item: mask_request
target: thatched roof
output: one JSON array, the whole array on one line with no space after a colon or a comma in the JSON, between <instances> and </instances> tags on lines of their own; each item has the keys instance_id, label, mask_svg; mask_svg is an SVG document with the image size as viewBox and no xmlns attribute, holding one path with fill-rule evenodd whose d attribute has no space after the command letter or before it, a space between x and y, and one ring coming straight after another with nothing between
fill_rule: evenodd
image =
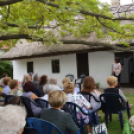
<instances>
[{"instance_id":1,"label":"thatched roof","mask_svg":"<svg viewBox=\"0 0 134 134\"><path fill-rule=\"evenodd\" d=\"M77 53L88 52L97 51L101 51L110 50L106 48L101 46L88 46L80 44L68 44L60 45L56 44L52 46L47 46L49 45L42 44L39 42L28 43L26 40L22 40L23 43L21 44L18 42L15 47L14 47L7 52L2 55L1 58L2 60L6 60L23 59L29 58L42 57L51 56L64 54ZM102 43L102 42L104 43L109 42L114 44L114 43L118 44L118 41L115 41L113 42L108 38L102 40L97 38L94 32L90 33L89 34L85 39L86 41ZM118 14L124 12L124 10L130 12L134 10L133 5L130 10L131 11L128 11L128 5L124 5L126 6L115 7L111 8L112 13L114 13L116 14L114 15L120 15ZM74 39L71 34L66 36L65 35L64 39ZM57 31L53 31L57 37L57 38L61 38L60 37ZM120 24L130 23L130 21L124 21ZM130 45L132 43L134 43L134 39L129 41ZM118 10L119 13L117 13ZM116 11L116 13L114 12L115 11ZM129 6L130 8L130 5Z\"/></svg>"},{"instance_id":2,"label":"thatched roof","mask_svg":"<svg viewBox=\"0 0 134 134\"><path fill-rule=\"evenodd\" d=\"M2 60L6 60L21 59L31 58L38 57L42 57L58 55L74 53L79 53L95 51L100 50L104 51L105 50L109 50L101 46L90 46L79 44L66 44L62 45L54 44L53 46L49 46L44 44L42 44L39 42L35 42L29 43L25 40L20 40L23 42L21 45L19 41L16 45L16 47L14 47L7 52L2 55L1 58ZM92 41L92 42L96 41L101 42L101 40L97 39L95 35L95 33L90 33L88 37L86 37L87 42L88 41ZM65 37L65 39L72 38L71 34L69 37L69 35Z\"/></svg>"}]
</instances>

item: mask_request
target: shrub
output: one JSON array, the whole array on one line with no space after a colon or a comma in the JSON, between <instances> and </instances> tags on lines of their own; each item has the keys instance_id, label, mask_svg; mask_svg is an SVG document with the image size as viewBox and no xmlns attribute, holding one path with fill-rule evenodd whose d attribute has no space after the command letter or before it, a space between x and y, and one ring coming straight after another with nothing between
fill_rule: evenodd
<instances>
[{"instance_id":1,"label":"shrub","mask_svg":"<svg viewBox=\"0 0 134 134\"><path fill-rule=\"evenodd\" d=\"M9 76L9 77L13 78L13 67L12 62L8 61L4 61L0 60L0 79L2 77L3 73L7 73Z\"/></svg>"}]
</instances>

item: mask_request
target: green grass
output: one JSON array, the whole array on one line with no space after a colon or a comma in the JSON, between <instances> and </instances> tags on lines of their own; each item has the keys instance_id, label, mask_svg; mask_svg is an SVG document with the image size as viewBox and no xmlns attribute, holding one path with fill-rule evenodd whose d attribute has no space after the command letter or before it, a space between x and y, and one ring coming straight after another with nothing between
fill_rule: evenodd
<instances>
[{"instance_id":1,"label":"green grass","mask_svg":"<svg viewBox=\"0 0 134 134\"><path fill-rule=\"evenodd\" d=\"M108 134L122 134L121 128L120 125L119 116L117 115L112 115L112 121L109 121L108 124ZM131 94L125 94L125 97L126 95L128 102L129 100L129 104L134 104L134 94L129 95ZM105 122L104 117L104 113L100 112L98 113L101 115L100 122ZM127 118L128 120L127 116L127 113L126 110L123 114L123 117L124 123ZM133 106L130 112L131 112L131 116L134 115L134 106ZM132 133L133 134L134 134L134 132Z\"/></svg>"}]
</instances>

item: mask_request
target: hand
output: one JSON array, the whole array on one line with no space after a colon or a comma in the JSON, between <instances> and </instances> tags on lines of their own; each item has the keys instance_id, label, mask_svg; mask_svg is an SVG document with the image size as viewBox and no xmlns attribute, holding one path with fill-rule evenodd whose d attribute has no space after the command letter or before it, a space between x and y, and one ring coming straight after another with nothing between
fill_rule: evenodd
<instances>
[{"instance_id":1,"label":"hand","mask_svg":"<svg viewBox=\"0 0 134 134\"><path fill-rule=\"evenodd\" d=\"M98 91L98 94L101 95L101 93L102 92Z\"/></svg>"}]
</instances>

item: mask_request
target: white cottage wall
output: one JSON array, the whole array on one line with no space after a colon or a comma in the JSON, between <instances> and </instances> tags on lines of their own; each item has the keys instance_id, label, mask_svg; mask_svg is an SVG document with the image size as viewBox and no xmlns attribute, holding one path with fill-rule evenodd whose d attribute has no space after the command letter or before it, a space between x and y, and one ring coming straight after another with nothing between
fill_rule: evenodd
<instances>
[{"instance_id":1,"label":"white cottage wall","mask_svg":"<svg viewBox=\"0 0 134 134\"><path fill-rule=\"evenodd\" d=\"M22 80L24 75L27 71L27 62L29 62L33 61L34 71L34 73L38 73L40 75L44 74L48 75L49 78L53 77L57 78L58 82L58 84L61 88L62 87L62 83L61 83L63 78L68 74L73 74L77 79L77 75L76 58L76 54L71 54L69 55L65 55L49 57L40 58L36 58L20 60L14 60L13 63L14 71L13 75L14 73L14 78L20 80ZM59 59L60 63L60 73L52 73L51 61L56 59Z\"/></svg>"},{"instance_id":2,"label":"white cottage wall","mask_svg":"<svg viewBox=\"0 0 134 134\"><path fill-rule=\"evenodd\" d=\"M13 63L13 78L18 80L21 81L23 80L24 74L28 73L27 72L26 64L26 60L14 60Z\"/></svg>"},{"instance_id":3,"label":"white cottage wall","mask_svg":"<svg viewBox=\"0 0 134 134\"><path fill-rule=\"evenodd\" d=\"M0 57L4 52L4 50L2 49L0 49Z\"/></svg>"},{"instance_id":4,"label":"white cottage wall","mask_svg":"<svg viewBox=\"0 0 134 134\"><path fill-rule=\"evenodd\" d=\"M89 58L89 75L93 77L94 78L96 83L100 83L100 88L104 88L108 87L107 82L107 77L111 75L112 71L111 72L112 68L112 64L114 61L114 52L104 51L100 51L102 52L93 52L88 54Z\"/></svg>"}]
</instances>

